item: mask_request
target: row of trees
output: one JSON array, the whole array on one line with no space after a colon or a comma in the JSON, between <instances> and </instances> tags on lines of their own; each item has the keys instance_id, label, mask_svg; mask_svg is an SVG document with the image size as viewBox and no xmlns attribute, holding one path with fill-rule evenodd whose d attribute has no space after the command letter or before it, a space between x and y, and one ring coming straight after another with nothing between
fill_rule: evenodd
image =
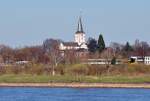
<instances>
[{"instance_id":1,"label":"row of trees","mask_svg":"<svg viewBox=\"0 0 150 101\"><path fill-rule=\"evenodd\" d=\"M55 69L60 62L62 63L66 63L67 61L68 65L70 63L74 63L76 60L76 56L74 51L72 50L65 52L66 53L63 57L62 54L62 53L59 49L59 45L61 41L62 40L50 39L46 39L43 43L42 45L38 46L33 46L29 47L19 48L14 49L4 45L0 45L0 63L15 63L19 61L28 61L35 64L40 64L38 63L46 64L50 64L50 67L52 71L52 74L55 75Z\"/></svg>"},{"instance_id":2,"label":"row of trees","mask_svg":"<svg viewBox=\"0 0 150 101\"><path fill-rule=\"evenodd\" d=\"M0 45L0 62L8 63L12 63L18 61L31 61L37 63L42 63L47 64L49 63L53 65L54 66L58 66L56 65L60 62L66 63L73 63L79 59L77 58L74 50L66 51L66 53L63 57L61 52L59 49L59 45L61 41L62 40L48 39L44 41L42 45L38 46L33 46L29 47L19 48L14 49L10 47L4 45ZM111 43L109 47L106 47L102 34L100 34L98 39L97 40L93 38L89 38L87 44L90 55L94 56L94 58L98 58L102 57L113 58L113 57L120 58L127 58L132 55L135 55L143 57L147 55L150 55L150 48L148 43L143 41L136 40L134 44L132 45L128 42L125 44L124 45L119 43L113 42ZM89 58L88 55L87 58Z\"/></svg>"},{"instance_id":3,"label":"row of trees","mask_svg":"<svg viewBox=\"0 0 150 101\"><path fill-rule=\"evenodd\" d=\"M128 58L131 56L139 56L144 59L145 56L149 56L150 54L150 47L148 43L144 41L135 40L135 43L131 45L129 42L126 42L126 44L121 44L116 42L112 42L109 47L105 47L105 43L102 35L102 34L99 35L99 39L97 40L93 38L89 38L87 46L88 46L89 54L90 52L89 58L95 58L93 59L98 58L105 59L107 70L109 73L110 68L110 64L114 65L118 62L116 61L127 62L128 62Z\"/></svg>"},{"instance_id":4,"label":"row of trees","mask_svg":"<svg viewBox=\"0 0 150 101\"><path fill-rule=\"evenodd\" d=\"M41 62L45 62L45 63L49 61L48 58L49 57L45 54L44 53L44 52L41 46L37 46L27 47L23 48L13 49L7 46L2 45L1 44L0 49L1 62L8 63L12 63L16 61L28 61Z\"/></svg>"},{"instance_id":5,"label":"row of trees","mask_svg":"<svg viewBox=\"0 0 150 101\"><path fill-rule=\"evenodd\" d=\"M17 61L31 61L37 63L51 63L49 62L55 63L52 61L57 61L60 56L59 57L60 53L60 52L58 48L59 48L58 43L59 45L59 40L49 39L48 39L43 42L43 45L39 46L35 46L20 48L15 48L15 49L8 47L10 46L0 45L0 50L1 62L7 63L11 63Z\"/></svg>"},{"instance_id":6,"label":"row of trees","mask_svg":"<svg viewBox=\"0 0 150 101\"><path fill-rule=\"evenodd\" d=\"M135 40L135 43L132 45L128 42L124 45L117 43L111 43L110 47L112 47L116 54L120 54L121 55L125 58L127 58L132 55L144 57L147 55L150 55L150 47L148 43L144 41Z\"/></svg>"},{"instance_id":7,"label":"row of trees","mask_svg":"<svg viewBox=\"0 0 150 101\"><path fill-rule=\"evenodd\" d=\"M87 42L88 49L91 54L97 54L95 53L104 54L104 51L108 50L106 49L111 49L112 50L111 55L117 57L127 58L132 55L140 56L143 57L147 55L150 55L150 47L148 43L144 41L135 40L135 42L132 46L129 42L126 42L126 44L121 44L116 42L112 42L109 47L106 48L105 45L105 44L102 34L100 34L98 40L97 40L93 38L89 38L88 40L88 44Z\"/></svg>"},{"instance_id":8,"label":"row of trees","mask_svg":"<svg viewBox=\"0 0 150 101\"><path fill-rule=\"evenodd\" d=\"M59 49L59 45L61 41L62 40L48 39L44 41L42 45L38 46L34 46L21 48L16 48L14 49L8 46L2 45L0 45L0 63L14 63L18 61L29 61L36 64L39 63L46 64L50 64L51 68L47 68L51 70L53 75L55 75L56 68L57 66L60 62L66 64L64 63L71 64L75 63L80 60L79 59L78 55L77 55L75 50L66 50L63 56L62 53ZM100 34L98 39L97 40L93 38L89 38L87 44L89 52L89 54L87 54L87 59L92 57L95 58L103 58L110 61L111 58L111 63L114 64L115 64L116 58L127 58L132 55L135 55L143 57L147 55L150 55L150 48L148 43L143 41L136 40L134 44L132 45L128 42L124 45L119 43L113 42L111 43L109 47L106 47L102 34ZM109 63L108 61L108 65L106 67L109 72Z\"/></svg>"}]
</instances>

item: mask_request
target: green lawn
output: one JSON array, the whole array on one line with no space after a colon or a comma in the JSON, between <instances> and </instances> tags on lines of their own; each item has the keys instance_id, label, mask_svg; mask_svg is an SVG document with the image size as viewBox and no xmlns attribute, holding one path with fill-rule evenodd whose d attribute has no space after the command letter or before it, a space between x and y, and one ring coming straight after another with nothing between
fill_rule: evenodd
<instances>
[{"instance_id":1,"label":"green lawn","mask_svg":"<svg viewBox=\"0 0 150 101\"><path fill-rule=\"evenodd\" d=\"M56 76L40 75L21 74L16 75L14 74L5 74L0 76L0 83L39 83L56 82L68 83L73 82L80 82L97 83L150 83L150 75L140 76L122 76L124 75L116 76L99 76L101 77L95 76L74 76L68 75L62 76L58 75Z\"/></svg>"}]
</instances>

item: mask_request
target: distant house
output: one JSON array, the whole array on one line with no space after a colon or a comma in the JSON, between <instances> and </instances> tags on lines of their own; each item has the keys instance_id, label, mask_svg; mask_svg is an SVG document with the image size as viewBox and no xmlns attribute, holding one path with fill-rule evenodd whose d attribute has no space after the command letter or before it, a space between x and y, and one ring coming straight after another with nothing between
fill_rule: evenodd
<instances>
[{"instance_id":1,"label":"distant house","mask_svg":"<svg viewBox=\"0 0 150 101\"><path fill-rule=\"evenodd\" d=\"M28 61L17 61L16 64L20 65L27 64L30 62Z\"/></svg>"},{"instance_id":2,"label":"distant house","mask_svg":"<svg viewBox=\"0 0 150 101\"><path fill-rule=\"evenodd\" d=\"M144 60L144 64L149 65L150 65L150 56L145 56Z\"/></svg>"},{"instance_id":3,"label":"distant house","mask_svg":"<svg viewBox=\"0 0 150 101\"><path fill-rule=\"evenodd\" d=\"M131 56L130 58L130 62L133 63L141 63L146 65L150 65L150 56L143 56L145 57L137 56Z\"/></svg>"},{"instance_id":4,"label":"distant house","mask_svg":"<svg viewBox=\"0 0 150 101\"><path fill-rule=\"evenodd\" d=\"M98 65L102 65L111 64L112 59L104 59L100 58L102 59L87 59L84 63L84 64L88 64L92 65L93 64ZM117 59L115 64L122 64L122 60L121 59Z\"/></svg>"}]
</instances>

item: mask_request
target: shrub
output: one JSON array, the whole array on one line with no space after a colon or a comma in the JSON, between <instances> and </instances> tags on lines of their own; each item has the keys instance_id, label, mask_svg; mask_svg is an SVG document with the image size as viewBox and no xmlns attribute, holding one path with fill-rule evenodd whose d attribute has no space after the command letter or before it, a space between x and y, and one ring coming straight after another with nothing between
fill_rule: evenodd
<instances>
[{"instance_id":1,"label":"shrub","mask_svg":"<svg viewBox=\"0 0 150 101\"><path fill-rule=\"evenodd\" d=\"M35 74L40 75L44 73L44 66L41 64L33 64L31 68L30 69L31 74Z\"/></svg>"},{"instance_id":2,"label":"shrub","mask_svg":"<svg viewBox=\"0 0 150 101\"><path fill-rule=\"evenodd\" d=\"M111 59L111 64L114 65L116 65L116 58L114 56L112 60Z\"/></svg>"},{"instance_id":3,"label":"shrub","mask_svg":"<svg viewBox=\"0 0 150 101\"><path fill-rule=\"evenodd\" d=\"M106 73L107 69L106 66L102 65L89 65L88 68L88 75L103 75L101 74Z\"/></svg>"},{"instance_id":4,"label":"shrub","mask_svg":"<svg viewBox=\"0 0 150 101\"><path fill-rule=\"evenodd\" d=\"M145 65L141 64L130 64L132 65L128 65L128 72L131 73L143 73L141 74L146 73L150 73L150 66Z\"/></svg>"},{"instance_id":5,"label":"shrub","mask_svg":"<svg viewBox=\"0 0 150 101\"><path fill-rule=\"evenodd\" d=\"M65 73L65 65L61 65L61 64L57 66L56 70L56 74L64 75Z\"/></svg>"},{"instance_id":6,"label":"shrub","mask_svg":"<svg viewBox=\"0 0 150 101\"><path fill-rule=\"evenodd\" d=\"M6 72L6 67L2 66L0 66L0 75L7 73Z\"/></svg>"},{"instance_id":7,"label":"shrub","mask_svg":"<svg viewBox=\"0 0 150 101\"><path fill-rule=\"evenodd\" d=\"M83 64L75 64L73 65L69 65L67 66L67 70L66 70L69 74L80 75L86 75L87 73L87 65ZM68 66L69 66L69 67L68 68Z\"/></svg>"},{"instance_id":8,"label":"shrub","mask_svg":"<svg viewBox=\"0 0 150 101\"><path fill-rule=\"evenodd\" d=\"M22 68L19 66L12 66L12 71L14 74L18 74L22 72Z\"/></svg>"}]
</instances>

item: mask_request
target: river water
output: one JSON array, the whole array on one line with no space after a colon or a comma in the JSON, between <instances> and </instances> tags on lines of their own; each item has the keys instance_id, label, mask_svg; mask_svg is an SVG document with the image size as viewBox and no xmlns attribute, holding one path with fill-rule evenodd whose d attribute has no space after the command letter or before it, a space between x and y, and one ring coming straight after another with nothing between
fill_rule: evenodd
<instances>
[{"instance_id":1,"label":"river water","mask_svg":"<svg viewBox=\"0 0 150 101\"><path fill-rule=\"evenodd\" d=\"M150 101L150 89L131 89L113 88L43 88L25 87L5 87L1 87L0 90L0 101Z\"/></svg>"}]
</instances>

